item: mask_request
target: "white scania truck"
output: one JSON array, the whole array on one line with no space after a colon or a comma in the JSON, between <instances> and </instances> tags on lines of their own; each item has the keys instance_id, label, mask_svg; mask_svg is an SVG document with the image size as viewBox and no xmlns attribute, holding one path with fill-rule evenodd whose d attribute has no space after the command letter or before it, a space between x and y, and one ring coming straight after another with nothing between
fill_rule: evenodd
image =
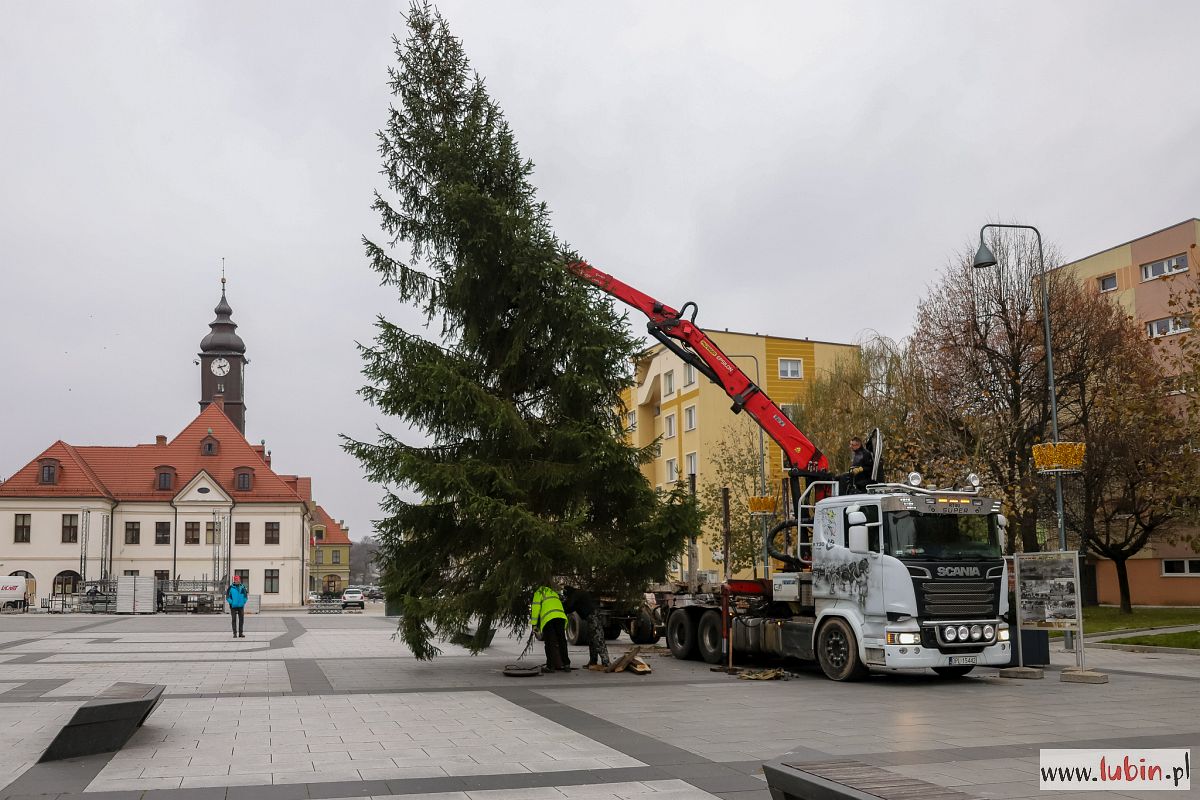
<instances>
[{"instance_id":1,"label":"white scania truck","mask_svg":"<svg viewBox=\"0 0 1200 800\"><path fill-rule=\"evenodd\" d=\"M817 661L831 680L862 678L871 669L931 669L945 677L961 677L978 665L1003 665L1010 662L1006 566L1002 556L1006 523L999 501L978 495L977 480L967 489L937 490L921 488L921 476L911 473L908 484L872 483L846 494L839 490L854 485L831 474L827 459L756 384L695 324L696 306L687 302L679 312L581 261L569 265L573 273L647 315L649 335L725 390L733 403L733 413L747 412L784 451L795 505L766 539L770 555L786 567L768 580L730 580L688 592L682 587L656 587L654 603L629 619L628 630L634 641L654 641L663 627L673 654L680 658L698 657L717 664L729 653L766 654ZM780 534L794 529L796 536L780 550L775 546ZM879 480L879 458L875 459L870 477Z\"/></svg>"}]
</instances>

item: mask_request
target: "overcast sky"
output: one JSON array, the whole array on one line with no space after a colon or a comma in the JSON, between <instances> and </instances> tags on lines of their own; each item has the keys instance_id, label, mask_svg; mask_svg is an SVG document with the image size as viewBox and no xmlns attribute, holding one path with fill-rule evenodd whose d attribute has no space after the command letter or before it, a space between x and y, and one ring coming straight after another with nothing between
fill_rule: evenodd
<instances>
[{"instance_id":1,"label":"overcast sky","mask_svg":"<svg viewBox=\"0 0 1200 800\"><path fill-rule=\"evenodd\" d=\"M1190 2L816 3L454 2L439 4L516 131L560 234L593 263L674 306L695 299L704 326L850 342L870 327L895 338L907 334L916 303L953 253L971 241L982 223L999 219L1032 223L1071 260L1200 214L1200 105L1196 101L1200 4ZM378 235L370 194L382 185L374 135L389 105L385 74L405 3L368 0L337 2L59 2L0 0L0 252L4 391L0 392L0 476L10 475L58 438L74 444L133 444L176 433L198 412L199 370L193 362L219 296L219 262L226 257L229 299L247 347L247 438L266 439L279 471L312 475L319 501L358 538L369 533L380 493L338 445L339 432L370 439L376 422L402 434L400 422L382 420L354 394L362 379L354 342L369 340L377 313L410 326L415 317L378 285L361 252L360 235Z\"/></svg>"}]
</instances>

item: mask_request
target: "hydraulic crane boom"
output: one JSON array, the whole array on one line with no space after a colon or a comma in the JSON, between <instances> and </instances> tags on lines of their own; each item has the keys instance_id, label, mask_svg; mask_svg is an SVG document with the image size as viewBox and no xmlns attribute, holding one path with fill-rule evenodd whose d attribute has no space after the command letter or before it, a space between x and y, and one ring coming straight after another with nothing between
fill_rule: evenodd
<instances>
[{"instance_id":1,"label":"hydraulic crane boom","mask_svg":"<svg viewBox=\"0 0 1200 800\"><path fill-rule=\"evenodd\" d=\"M691 365L723 389L733 402L733 413L747 412L782 449L789 463L791 478L829 478L827 458L792 422L761 388L754 383L694 322L698 307L690 301L677 311L585 262L577 261L567 265L572 272L618 300L643 312L648 317L647 332L685 362ZM685 319L689 306L692 314Z\"/></svg>"}]
</instances>

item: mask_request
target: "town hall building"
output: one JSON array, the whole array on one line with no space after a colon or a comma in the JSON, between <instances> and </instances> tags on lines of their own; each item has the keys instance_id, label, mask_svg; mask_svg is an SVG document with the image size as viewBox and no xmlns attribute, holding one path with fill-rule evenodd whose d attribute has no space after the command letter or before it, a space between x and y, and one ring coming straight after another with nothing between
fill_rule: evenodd
<instances>
[{"instance_id":1,"label":"town hall building","mask_svg":"<svg viewBox=\"0 0 1200 800\"><path fill-rule=\"evenodd\" d=\"M310 574L313 530L332 533L329 516L313 502L311 478L276 473L264 444L251 444L245 437L244 373L247 362L245 345L237 333L222 281L222 293L210 331L200 346L201 412L173 437L158 435L154 442L127 446L82 446L56 441L0 485L0 557L6 573L33 580L31 603L76 594L83 582L128 575L151 576L160 581L210 581L223 585L236 573L265 607L300 606L312 588L343 584L332 578Z\"/></svg>"}]
</instances>

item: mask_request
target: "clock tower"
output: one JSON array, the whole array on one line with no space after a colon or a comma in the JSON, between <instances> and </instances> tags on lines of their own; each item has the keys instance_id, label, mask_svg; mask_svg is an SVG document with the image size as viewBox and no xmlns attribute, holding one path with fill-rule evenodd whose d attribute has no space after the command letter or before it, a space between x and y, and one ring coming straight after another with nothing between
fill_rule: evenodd
<instances>
[{"instance_id":1,"label":"clock tower","mask_svg":"<svg viewBox=\"0 0 1200 800\"><path fill-rule=\"evenodd\" d=\"M215 309L216 318L210 325L210 333L204 337L200 345L199 361L201 372L201 409L207 408L215 395L223 395L223 410L241 433L245 434L244 368L248 361L245 356L245 344L236 332L237 325L231 319L232 309L225 298L225 278L222 276L222 295Z\"/></svg>"}]
</instances>

